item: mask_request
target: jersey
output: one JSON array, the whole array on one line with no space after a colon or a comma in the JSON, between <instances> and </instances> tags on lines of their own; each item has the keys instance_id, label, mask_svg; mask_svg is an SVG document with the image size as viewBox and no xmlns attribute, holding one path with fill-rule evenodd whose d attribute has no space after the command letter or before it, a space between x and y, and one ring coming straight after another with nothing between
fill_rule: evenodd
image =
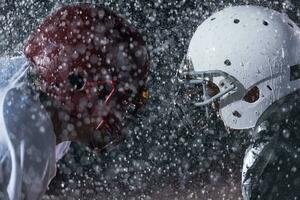
<instances>
[{"instance_id":1,"label":"jersey","mask_svg":"<svg viewBox=\"0 0 300 200\"><path fill-rule=\"evenodd\" d=\"M31 88L28 83L27 74L28 66L25 57L16 57L14 58L0 58L0 192L0 199L28 199L32 200L41 199L47 188L49 183L56 173L56 163L63 155L67 150L70 144L69 142L63 143L56 146L56 140L51 119L39 100L38 96Z\"/></svg>"},{"instance_id":2,"label":"jersey","mask_svg":"<svg viewBox=\"0 0 300 200\"><path fill-rule=\"evenodd\" d=\"M300 178L300 172L299 168L300 164L300 159L299 155L300 151L300 133L299 135L300 126L299 107L300 103L299 99L300 95L299 92L288 96L271 106L262 117L255 129L250 132L252 137L252 143L247 150L245 155L242 176L242 184L243 196L245 200L267 199L280 200L300 199L300 192L299 188Z\"/></svg>"}]
</instances>

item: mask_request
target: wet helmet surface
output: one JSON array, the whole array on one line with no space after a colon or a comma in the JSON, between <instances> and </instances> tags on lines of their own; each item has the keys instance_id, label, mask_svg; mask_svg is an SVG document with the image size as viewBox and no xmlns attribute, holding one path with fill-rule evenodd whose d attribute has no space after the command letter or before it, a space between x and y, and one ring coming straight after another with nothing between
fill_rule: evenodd
<instances>
[{"instance_id":1,"label":"wet helmet surface","mask_svg":"<svg viewBox=\"0 0 300 200\"><path fill-rule=\"evenodd\" d=\"M76 4L64 6L50 14L38 27L34 33L29 37L24 49L24 53L33 65L40 79L42 91L55 101L57 105L78 119L87 120L95 123L95 130L105 129L110 130L110 135L106 142L101 142L100 149L112 142L119 137L120 122L122 113L130 106L136 108L140 107L143 104L146 97L145 89L149 60L144 40L139 32L123 18L106 8L99 6L88 4Z\"/></svg>"}]
</instances>

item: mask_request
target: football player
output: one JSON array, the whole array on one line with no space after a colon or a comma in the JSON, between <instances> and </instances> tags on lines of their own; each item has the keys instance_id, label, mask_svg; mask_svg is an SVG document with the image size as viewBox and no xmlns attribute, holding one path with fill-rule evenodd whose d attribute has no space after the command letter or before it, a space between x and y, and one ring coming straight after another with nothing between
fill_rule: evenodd
<instances>
[{"instance_id":1,"label":"football player","mask_svg":"<svg viewBox=\"0 0 300 200\"><path fill-rule=\"evenodd\" d=\"M29 37L24 48L24 56L12 58L1 58L0 79L1 92L0 99L1 104L0 109L0 183L1 199L26 199L30 200L41 199L56 171L56 161L61 158L68 148L71 141L79 142L87 145L99 153L109 150L123 139L126 132L126 123L125 119L128 112L133 113L144 104L148 97L145 87L149 62L148 52L141 34L129 23L125 19L106 8L97 5L87 4L73 4L64 6L50 14Z\"/></svg>"},{"instance_id":2,"label":"football player","mask_svg":"<svg viewBox=\"0 0 300 200\"><path fill-rule=\"evenodd\" d=\"M191 40L186 57L179 71L179 81L185 84L194 85L201 85L203 89L202 99L192 102L197 107L212 106L218 113L228 130L247 130L253 139L245 155L242 172L242 191L244 200L263 199L300 199L299 183L300 179L299 169L300 165L299 152L300 148L299 121L300 56L300 28L284 14L267 8L254 6L239 6L226 8L214 14L207 19L198 27Z\"/></svg>"}]
</instances>

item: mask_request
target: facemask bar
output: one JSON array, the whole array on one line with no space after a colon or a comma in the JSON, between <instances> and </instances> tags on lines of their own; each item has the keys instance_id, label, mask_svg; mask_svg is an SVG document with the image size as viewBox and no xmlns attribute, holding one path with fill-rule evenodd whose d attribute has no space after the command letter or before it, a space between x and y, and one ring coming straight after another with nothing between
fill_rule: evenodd
<instances>
[{"instance_id":1,"label":"facemask bar","mask_svg":"<svg viewBox=\"0 0 300 200\"><path fill-rule=\"evenodd\" d=\"M93 137L90 144L90 145L96 153L99 153L111 150L114 147L121 142L124 138L121 127L116 127L116 124L121 124L118 120L113 114L109 113L107 116L103 117L102 118L95 128L95 130L102 130L107 132L105 133L99 133L102 134L107 134L107 136L111 136L111 140L103 143L102 146L98 146L97 143ZM100 80L96 82L88 82L85 87L90 89L91 90L97 86L103 86L107 84L111 86L111 88L104 101L102 105L103 106L108 106L116 92L117 88L117 81L113 80ZM115 123L111 124L108 119L114 119Z\"/></svg>"},{"instance_id":2,"label":"facemask bar","mask_svg":"<svg viewBox=\"0 0 300 200\"><path fill-rule=\"evenodd\" d=\"M186 57L185 57L177 73L178 81L181 83L191 85L195 85L199 84L202 85L203 91L203 101L201 102L194 102L193 104L198 107L206 106L217 100L221 98L225 95L232 91L237 91L237 86L233 83L235 83L235 79L224 72L219 70L213 70L202 72L195 71L191 60ZM208 94L207 89L208 82L214 80L212 79L217 77L222 77L224 81L225 80L222 87L220 89L219 85L220 92L215 95L210 97Z\"/></svg>"}]
</instances>

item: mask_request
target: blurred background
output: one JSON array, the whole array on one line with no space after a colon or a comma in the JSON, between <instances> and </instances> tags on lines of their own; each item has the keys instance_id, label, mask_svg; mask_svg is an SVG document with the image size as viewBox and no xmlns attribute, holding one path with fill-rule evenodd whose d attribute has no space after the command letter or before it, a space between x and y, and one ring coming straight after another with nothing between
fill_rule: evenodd
<instances>
[{"instance_id":1,"label":"blurred background","mask_svg":"<svg viewBox=\"0 0 300 200\"><path fill-rule=\"evenodd\" d=\"M184 87L176 83L174 76L179 65L186 52L190 40L198 25L211 14L227 6L242 5L259 5L271 8L288 14L290 18L299 24L300 14L300 0L294 0L166 0L157 0L153 1L139 0L105 0L93 1L75 1L95 3L106 6L125 18L138 28L145 38L152 61L148 83L150 98L145 108L138 113L138 118L130 121L129 126L129 133L126 141L112 151L103 155L97 156L87 148L79 144L72 144L70 151L58 164L57 176L51 183L45 199L148 199L159 199L163 200L174 199L217 199L241 199L240 182L241 170L244 153L249 141L247 133L241 132L227 132L222 123L212 111L208 119L204 112L189 105L189 100ZM25 40L44 17L63 4L75 3L74 1L50 0L0 0L0 50L2 56L20 55Z\"/></svg>"}]
</instances>

